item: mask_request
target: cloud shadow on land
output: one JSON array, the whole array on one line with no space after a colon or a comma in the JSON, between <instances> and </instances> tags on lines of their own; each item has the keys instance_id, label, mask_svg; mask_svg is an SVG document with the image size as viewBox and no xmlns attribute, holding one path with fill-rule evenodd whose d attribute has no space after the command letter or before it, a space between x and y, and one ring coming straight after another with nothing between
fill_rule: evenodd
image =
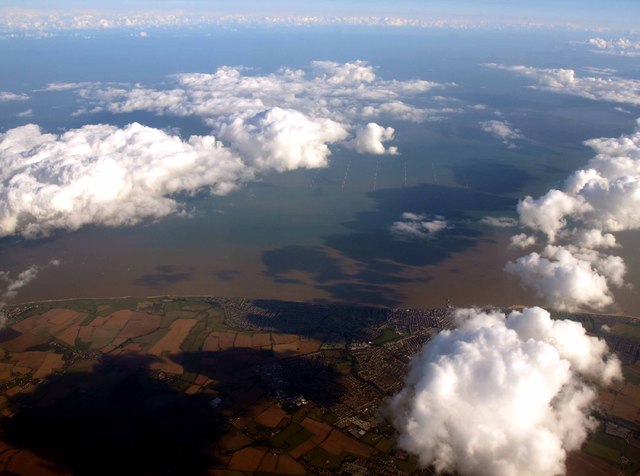
<instances>
[{"instance_id":1,"label":"cloud shadow on land","mask_svg":"<svg viewBox=\"0 0 640 476\"><path fill-rule=\"evenodd\" d=\"M289 352L275 352L250 348L234 348L228 350L213 352L187 352L171 356L172 360L184 367L185 371L206 376L220 384L217 385L222 401L218 410L225 415L239 415L247 413L247 408L257 401L269 395L273 396L277 393L291 397L303 395L307 400L323 406L328 406L339 400L345 389L338 382L338 374L323 359Z\"/></svg>"},{"instance_id":2,"label":"cloud shadow on land","mask_svg":"<svg viewBox=\"0 0 640 476\"><path fill-rule=\"evenodd\" d=\"M308 274L317 288L329 293L333 302L353 304L371 304L385 306L395 306L402 302L402 297L394 287L413 280L399 275L405 270L418 266L437 265L455 253L461 252L473 246L483 235L464 223L474 223L469 218L469 213L505 210L513 210L516 204L515 200L470 189L423 184L412 187L378 190L368 194L375 202L374 210L359 212L353 221L342 223L349 231L324 237L324 247L310 246L290 246L269 250L263 253L263 261L267 268L264 274L281 282L292 277L290 273L302 272ZM402 239L390 233L390 227L405 211L428 216L442 215L451 226L435 234L431 237L418 239ZM355 263L355 270L347 274L335 252ZM431 278L425 276L418 279L424 281Z\"/></svg>"},{"instance_id":3,"label":"cloud shadow on land","mask_svg":"<svg viewBox=\"0 0 640 476\"><path fill-rule=\"evenodd\" d=\"M19 394L8 401L9 407L16 414L11 418L3 418L0 433L4 442L33 452L57 471L66 471L76 474L111 475L116 474L136 475L175 474L204 475L216 461L209 449L222 433L224 420L209 407L207 400L197 396L187 396L180 390L173 387L170 379L161 380L152 376L150 366L156 358L131 354L117 356L104 356L92 372L70 372L50 377L30 394Z\"/></svg>"},{"instance_id":4,"label":"cloud shadow on land","mask_svg":"<svg viewBox=\"0 0 640 476\"><path fill-rule=\"evenodd\" d=\"M142 275L134 282L138 285L152 288L156 291L160 291L169 286L184 281L189 281L193 279L193 269L179 270L176 266L170 265L160 265L155 268L156 273Z\"/></svg>"},{"instance_id":5,"label":"cloud shadow on land","mask_svg":"<svg viewBox=\"0 0 640 476\"><path fill-rule=\"evenodd\" d=\"M338 373L322 359L286 351L276 352L251 348L233 348L228 350L183 352L167 357L182 366L185 374L177 376L154 369L155 364L162 368L166 360L153 356L131 353L102 357L92 370L67 371L42 381L31 393L22 393L10 398L7 404L13 417L0 417L0 442L26 452L13 457L10 469L23 473L21 466L81 475L208 475L212 467L226 467L226 458L231 454L219 440L229 429L228 417L248 415L252 404L277 393L294 398L300 395L320 405L330 405L343 397L345 390L338 382ZM215 409L211 407L212 393L208 391L194 395L183 393L189 385L183 376L196 374L208 377L212 381L206 385L222 398L222 403Z\"/></svg>"}]
</instances>

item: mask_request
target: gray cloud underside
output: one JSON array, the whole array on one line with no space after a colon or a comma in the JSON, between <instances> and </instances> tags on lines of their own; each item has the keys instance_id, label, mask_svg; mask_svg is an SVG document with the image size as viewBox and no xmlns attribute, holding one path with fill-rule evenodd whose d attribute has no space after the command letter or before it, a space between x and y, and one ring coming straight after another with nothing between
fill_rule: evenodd
<instances>
[{"instance_id":1,"label":"gray cloud underside","mask_svg":"<svg viewBox=\"0 0 640 476\"><path fill-rule=\"evenodd\" d=\"M588 336L580 323L564 320L552 320L548 312L538 307L505 315L497 311L459 310L456 315L457 329L439 332L412 360L403 390L391 399L389 411L399 435L399 443L402 448L417 455L422 466L434 465L438 472L455 472L465 475L509 476L513 475L550 476L564 473L567 452L579 448L596 423L589 415L597 393L585 380L606 384L621 377L620 362L609 354L604 341Z\"/></svg>"}]
</instances>

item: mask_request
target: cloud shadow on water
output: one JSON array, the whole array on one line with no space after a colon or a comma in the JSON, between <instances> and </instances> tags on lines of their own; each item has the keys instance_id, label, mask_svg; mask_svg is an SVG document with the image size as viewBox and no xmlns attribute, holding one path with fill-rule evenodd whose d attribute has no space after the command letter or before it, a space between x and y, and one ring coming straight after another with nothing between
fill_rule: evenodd
<instances>
[{"instance_id":1,"label":"cloud shadow on water","mask_svg":"<svg viewBox=\"0 0 640 476\"><path fill-rule=\"evenodd\" d=\"M160 265L155 268L156 273L146 274L139 277L135 282L138 285L152 288L156 291L160 291L171 285L184 281L189 281L193 279L194 270L190 268L182 270L175 266L171 265Z\"/></svg>"},{"instance_id":2,"label":"cloud shadow on water","mask_svg":"<svg viewBox=\"0 0 640 476\"><path fill-rule=\"evenodd\" d=\"M471 163L467 163L451 166L456 181L461 184L467 186L472 190L488 193L512 193L521 192L526 184L531 178L529 174L509 164L497 163L483 160L479 160Z\"/></svg>"},{"instance_id":3,"label":"cloud shadow on water","mask_svg":"<svg viewBox=\"0 0 640 476\"><path fill-rule=\"evenodd\" d=\"M263 261L267 268L265 274L276 280L284 280L292 277L288 273L307 273L314 282L317 288L329 293L333 302L353 304L372 304L384 306L395 306L402 302L403 297L398 290L398 286L404 283L430 280L429 276L414 278L403 277L402 273L410 268L437 265L455 253L459 253L475 245L482 237L482 233L472 226L478 213L514 210L517 201L501 196L470 189L424 184L413 187L377 190L368 194L375 202L374 209L358 213L353 221L342 223L349 231L324 237L324 247L312 246L289 246L266 251L263 255ZM438 215L443 216L451 226L430 238L414 239L402 239L390 233L390 227L405 211L432 217ZM347 258L354 266L355 270L345 271L340 256Z\"/></svg>"},{"instance_id":4,"label":"cloud shadow on water","mask_svg":"<svg viewBox=\"0 0 640 476\"><path fill-rule=\"evenodd\" d=\"M231 269L222 269L213 273L214 276L218 279L224 281L229 281L237 279L241 274L241 272L237 270Z\"/></svg>"}]
</instances>

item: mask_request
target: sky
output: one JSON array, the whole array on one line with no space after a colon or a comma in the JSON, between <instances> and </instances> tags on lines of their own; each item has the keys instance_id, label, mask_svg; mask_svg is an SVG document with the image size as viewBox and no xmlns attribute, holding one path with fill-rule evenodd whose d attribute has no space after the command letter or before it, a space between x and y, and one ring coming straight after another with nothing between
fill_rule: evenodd
<instances>
[{"instance_id":1,"label":"sky","mask_svg":"<svg viewBox=\"0 0 640 476\"><path fill-rule=\"evenodd\" d=\"M402 0L397 2L381 1L341 1L333 0L321 2L306 0L293 1L281 0L268 2L254 1L239 2L230 0L175 0L156 2L148 0L116 1L93 0L89 1L71 0L56 2L54 6L47 0L4 0L2 8L36 9L43 11L76 12L89 10L120 13L146 10L161 11L181 11L190 15L206 13L215 15L282 16L368 16L409 18L423 20L463 21L473 23L507 24L520 23L543 25L571 25L590 28L637 29L637 19L640 15L640 4L633 0L616 0L604 2L596 0L532 1L492 0Z\"/></svg>"}]
</instances>

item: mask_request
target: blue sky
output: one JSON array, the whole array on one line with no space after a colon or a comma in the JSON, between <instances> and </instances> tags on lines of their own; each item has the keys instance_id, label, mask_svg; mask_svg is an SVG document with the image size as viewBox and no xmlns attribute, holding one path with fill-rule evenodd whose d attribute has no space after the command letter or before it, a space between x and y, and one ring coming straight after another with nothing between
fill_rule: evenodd
<instances>
[{"instance_id":1,"label":"blue sky","mask_svg":"<svg viewBox=\"0 0 640 476\"><path fill-rule=\"evenodd\" d=\"M392 2L380 0L366 1L352 0L348 1L330 0L323 1L311 0L242 1L222 0L169 0L162 2L147 0L66 0L55 2L54 7L49 0L3 0L2 7L33 8L47 10L99 9L108 11L157 10L182 10L195 13L204 11L223 14L290 15L320 15L327 16L356 15L395 16L428 19L438 18L454 20L458 19L496 22L527 21L555 24L576 24L593 27L605 27L636 30L640 16L640 2L636 0L549 0L523 1L507 0L401 0Z\"/></svg>"}]
</instances>

